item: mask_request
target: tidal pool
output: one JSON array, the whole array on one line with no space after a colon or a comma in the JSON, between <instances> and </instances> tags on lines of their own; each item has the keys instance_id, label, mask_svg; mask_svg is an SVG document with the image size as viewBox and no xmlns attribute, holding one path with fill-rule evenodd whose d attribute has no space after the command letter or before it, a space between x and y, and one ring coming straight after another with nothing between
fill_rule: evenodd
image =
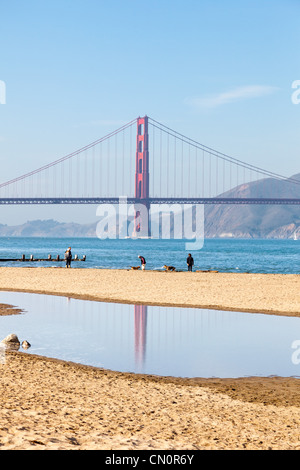
<instances>
[{"instance_id":1,"label":"tidal pool","mask_svg":"<svg viewBox=\"0 0 300 470\"><path fill-rule=\"evenodd\" d=\"M300 366L294 346L300 339L300 318L190 308L162 307L96 302L49 295L9 292L0 292L0 303L11 304L24 310L23 314L0 317L0 341L13 332L21 341L26 340L32 345L28 350L19 349L29 354L35 354L117 371L180 377L211 377L230 378L250 376L280 376L287 377L300 375Z\"/></svg>"}]
</instances>

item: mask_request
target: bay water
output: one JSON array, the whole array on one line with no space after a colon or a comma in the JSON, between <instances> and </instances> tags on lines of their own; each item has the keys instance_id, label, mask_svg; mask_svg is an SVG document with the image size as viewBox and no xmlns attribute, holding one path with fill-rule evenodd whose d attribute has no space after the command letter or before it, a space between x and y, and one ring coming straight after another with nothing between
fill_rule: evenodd
<instances>
[{"instance_id":1,"label":"bay water","mask_svg":"<svg viewBox=\"0 0 300 470\"><path fill-rule=\"evenodd\" d=\"M53 259L58 255L62 258L67 247L71 245L73 257L77 254L79 258L86 256L86 262L74 262L71 267L75 268L130 269L131 266L140 266L138 255L143 255L147 262L146 269L161 269L164 264L174 266L179 270L186 270L186 260L188 251L191 251L195 262L194 270L216 270L220 272L280 273L285 274L296 274L300 272L300 240L280 240L206 239L203 247L200 251L186 250L186 240L126 239L111 239L101 240L97 238L51 238L13 237L11 238L0 238L0 260L7 259L20 259L24 253L28 260L32 254L35 258L47 258L50 253ZM49 266L49 262L33 262L25 263L0 261L0 266ZM51 261L51 266L62 266L62 262Z\"/></svg>"}]
</instances>

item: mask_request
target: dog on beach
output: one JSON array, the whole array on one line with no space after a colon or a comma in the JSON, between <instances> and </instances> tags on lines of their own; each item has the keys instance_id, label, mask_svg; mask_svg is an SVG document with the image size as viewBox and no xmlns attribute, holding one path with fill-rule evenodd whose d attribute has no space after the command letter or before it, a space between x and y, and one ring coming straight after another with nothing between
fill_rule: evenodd
<instances>
[{"instance_id":1,"label":"dog on beach","mask_svg":"<svg viewBox=\"0 0 300 470\"><path fill-rule=\"evenodd\" d=\"M133 270L137 270L140 269L140 266L134 267L136 266L131 266L132 271Z\"/></svg>"},{"instance_id":2,"label":"dog on beach","mask_svg":"<svg viewBox=\"0 0 300 470\"><path fill-rule=\"evenodd\" d=\"M166 271L174 271L177 269L173 266L169 266L165 265L162 267L165 268Z\"/></svg>"}]
</instances>

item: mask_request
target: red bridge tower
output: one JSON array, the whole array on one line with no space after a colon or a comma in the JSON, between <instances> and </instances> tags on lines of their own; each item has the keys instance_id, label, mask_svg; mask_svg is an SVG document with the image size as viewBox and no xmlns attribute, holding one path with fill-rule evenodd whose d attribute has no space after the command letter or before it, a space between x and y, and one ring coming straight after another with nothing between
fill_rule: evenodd
<instances>
[{"instance_id":1,"label":"red bridge tower","mask_svg":"<svg viewBox=\"0 0 300 470\"><path fill-rule=\"evenodd\" d=\"M149 202L149 145L148 122L148 118L147 116L137 119L137 133L136 156L135 190L135 199L140 200L143 205L143 210L139 210L142 208L137 208L135 212L135 236L150 236L149 215L149 211L150 207Z\"/></svg>"}]
</instances>

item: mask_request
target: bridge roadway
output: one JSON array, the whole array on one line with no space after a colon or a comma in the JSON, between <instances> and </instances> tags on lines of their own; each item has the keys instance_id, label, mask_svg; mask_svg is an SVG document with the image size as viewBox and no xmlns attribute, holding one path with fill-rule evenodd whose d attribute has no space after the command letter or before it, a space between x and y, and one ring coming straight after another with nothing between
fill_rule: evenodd
<instances>
[{"instance_id":1,"label":"bridge roadway","mask_svg":"<svg viewBox=\"0 0 300 470\"><path fill-rule=\"evenodd\" d=\"M180 198L176 197L172 198L155 197L146 199L139 199L132 197L123 197L72 197L64 198L60 197L56 198L22 198L15 197L9 198L0 198L0 205L19 205L34 204L38 205L57 204L61 205L64 204L118 204L125 201L128 204L143 204L147 205L156 204L193 204L226 205L230 204L237 205L291 205L300 205L300 198L225 198L221 197L205 198Z\"/></svg>"}]
</instances>

